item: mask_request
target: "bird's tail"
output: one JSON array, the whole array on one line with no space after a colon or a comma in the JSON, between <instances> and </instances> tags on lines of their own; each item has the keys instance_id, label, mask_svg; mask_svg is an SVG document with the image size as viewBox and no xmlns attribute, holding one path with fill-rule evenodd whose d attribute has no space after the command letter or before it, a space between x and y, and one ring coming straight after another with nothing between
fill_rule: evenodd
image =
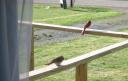
<instances>
[{"instance_id":1,"label":"bird's tail","mask_svg":"<svg viewBox=\"0 0 128 81\"><path fill-rule=\"evenodd\" d=\"M53 63L48 63L44 65L49 65Z\"/></svg>"},{"instance_id":2,"label":"bird's tail","mask_svg":"<svg viewBox=\"0 0 128 81\"><path fill-rule=\"evenodd\" d=\"M46 64L44 65L49 65L53 63L52 61Z\"/></svg>"}]
</instances>

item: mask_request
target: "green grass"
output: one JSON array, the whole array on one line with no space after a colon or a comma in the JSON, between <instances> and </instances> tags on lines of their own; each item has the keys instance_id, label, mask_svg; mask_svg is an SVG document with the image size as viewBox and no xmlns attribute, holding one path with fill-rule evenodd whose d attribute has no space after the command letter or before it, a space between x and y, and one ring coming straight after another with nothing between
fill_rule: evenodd
<instances>
[{"instance_id":1,"label":"green grass","mask_svg":"<svg viewBox=\"0 0 128 81\"><path fill-rule=\"evenodd\" d=\"M67 59L81 55L92 51L98 49L115 43L121 41L125 39L111 37L95 36L91 35L87 35L87 36L84 37L84 36L79 37L79 39L76 39L68 41L56 43L46 44L42 46L35 46L35 51L34 49L35 55L35 67L38 68L43 67L45 63L46 63L51 59L57 56L63 55L65 58L66 59ZM71 25L75 23L82 22L89 20L93 20L102 19L114 16L120 15L121 13L108 9L104 8L92 7L76 7L72 9L70 8L66 10L62 9L57 6L50 6L50 8L48 10L46 5L38 4L34 4L34 14L33 21L38 22L48 23L64 25ZM114 53L95 60L89 63L88 68L89 68L89 72L88 78L89 76L89 81L128 81L128 59L128 48L118 51ZM37 81L75 81L75 70L74 68L69 70L61 72L39 80ZM126 30L120 30L123 31L128 32L128 29L124 29Z\"/></svg>"},{"instance_id":2,"label":"green grass","mask_svg":"<svg viewBox=\"0 0 128 81\"><path fill-rule=\"evenodd\" d=\"M54 43L41 46L39 46L35 47L35 66L38 68L43 67L45 63L46 63L51 59L57 56L63 55L66 59L67 59L84 54L100 48L116 43L125 40L121 38L108 37L98 36L88 35L86 36L82 36L78 39L62 42L58 43ZM89 67L89 72L88 78L89 76L89 81L128 81L128 61L128 48L125 48L125 49L118 51L109 55L107 55L101 58L95 60L90 63L89 64L88 69ZM58 73L59 74L52 75L48 77L38 80L39 81L74 81L75 77L75 70L74 68L72 69ZM126 29L122 31L128 32L128 29Z\"/></svg>"},{"instance_id":3,"label":"green grass","mask_svg":"<svg viewBox=\"0 0 128 81\"><path fill-rule=\"evenodd\" d=\"M78 39L68 41L56 43L53 43L40 46L34 47L36 48L35 50L36 66L39 66L45 64L43 63L47 63L47 59L48 60L57 56L63 55L66 59L68 59L72 57L76 56L89 52L93 50L95 50L102 47L112 44L120 39L117 39L113 38L113 39L109 37L105 37L93 36L85 36L87 37L82 37ZM43 58L41 57L46 58L42 60L41 58Z\"/></svg>"},{"instance_id":4,"label":"green grass","mask_svg":"<svg viewBox=\"0 0 128 81\"><path fill-rule=\"evenodd\" d=\"M41 4L34 4L33 17L33 21L36 22L55 24L64 25L70 25L81 22L84 22L88 20L93 20L102 19L115 16L121 15L121 13L110 9L97 7L83 7L85 6L80 7L80 6L72 8L64 9L60 8L59 6L51 5L50 5L49 9L47 5Z\"/></svg>"}]
</instances>

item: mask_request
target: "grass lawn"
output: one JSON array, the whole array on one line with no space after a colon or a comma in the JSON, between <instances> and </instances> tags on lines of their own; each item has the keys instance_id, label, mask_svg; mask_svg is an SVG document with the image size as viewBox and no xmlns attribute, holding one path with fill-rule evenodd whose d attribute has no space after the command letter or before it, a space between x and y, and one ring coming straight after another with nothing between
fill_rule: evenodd
<instances>
[{"instance_id":1,"label":"grass lawn","mask_svg":"<svg viewBox=\"0 0 128 81\"><path fill-rule=\"evenodd\" d=\"M81 22L84 22L88 20L93 20L102 19L115 16L121 15L121 13L110 9L98 7L87 7L81 6L83 7L78 6L73 8L64 9L60 8L60 6L55 5L51 5L48 7L47 5L41 4L34 4L33 13L33 21L36 22L55 24L64 25L70 25Z\"/></svg>"},{"instance_id":2,"label":"grass lawn","mask_svg":"<svg viewBox=\"0 0 128 81\"><path fill-rule=\"evenodd\" d=\"M42 67L43 67L45 63L46 63L51 59L57 56L63 55L66 58L64 59L68 59L82 54L84 54L92 51L103 47L106 46L119 42L125 40L121 38L108 37L98 36L88 35L86 36L82 36L78 39L62 42L58 43L54 43L41 46L37 47L35 47L35 65L37 68ZM90 63L89 64L88 69L89 67L89 81L128 81L128 59L128 48L121 50L109 55L103 57L95 60ZM64 71L59 73L39 80L37 81L74 81L75 76L74 71L75 73L75 69L74 68L66 71ZM126 29L122 31L128 32L128 29Z\"/></svg>"},{"instance_id":3,"label":"grass lawn","mask_svg":"<svg viewBox=\"0 0 128 81\"><path fill-rule=\"evenodd\" d=\"M53 43L41 46L36 46L34 51L35 53L35 67L38 68L43 67L45 63L46 63L51 59L57 56L63 55L66 58L64 59L68 59L79 55L84 54L103 47L113 44L120 41L122 41L125 39L110 37L97 36L89 35L85 35L87 36L82 36L78 39L62 42L57 43ZM57 6L50 6L50 8L49 9L46 5L38 4L34 4L34 14L33 21L38 22L57 24L64 25L70 25L76 23L81 22L92 19L90 20L103 19L109 17L120 15L120 13L109 9L104 8L90 7L76 7L72 9L70 9L70 8L66 10L62 9ZM89 73L88 78L89 76L89 81L128 81L128 57L128 48L127 48L120 51L114 53L95 60L89 63L88 68ZM69 70L61 72L51 76L38 80L36 81L74 81L75 76L74 71L75 73L75 69L74 68ZM124 29L126 30L120 30L123 31L128 32L128 29Z\"/></svg>"}]
</instances>

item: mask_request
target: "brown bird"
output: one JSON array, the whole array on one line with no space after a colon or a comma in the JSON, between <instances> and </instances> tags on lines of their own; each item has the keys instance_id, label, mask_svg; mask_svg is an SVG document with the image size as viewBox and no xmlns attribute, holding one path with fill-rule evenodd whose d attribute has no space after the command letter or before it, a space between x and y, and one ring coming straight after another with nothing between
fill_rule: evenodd
<instances>
[{"instance_id":1,"label":"brown bird","mask_svg":"<svg viewBox=\"0 0 128 81\"><path fill-rule=\"evenodd\" d=\"M63 56L59 56L59 57L54 58L56 59L50 60L52 61L44 65L49 65L53 63L54 63L58 66L60 66L60 64L64 59L64 57Z\"/></svg>"},{"instance_id":2,"label":"brown bird","mask_svg":"<svg viewBox=\"0 0 128 81\"><path fill-rule=\"evenodd\" d=\"M84 35L86 31L85 31L87 27L88 29L91 25L91 21L88 21L86 25L84 26L84 30L82 30L81 35Z\"/></svg>"}]
</instances>

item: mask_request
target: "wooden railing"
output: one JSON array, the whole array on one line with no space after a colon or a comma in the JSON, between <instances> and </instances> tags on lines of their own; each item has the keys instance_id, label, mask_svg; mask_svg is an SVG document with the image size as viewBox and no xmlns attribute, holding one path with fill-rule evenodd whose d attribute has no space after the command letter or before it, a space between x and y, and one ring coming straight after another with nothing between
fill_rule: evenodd
<instances>
[{"instance_id":1,"label":"wooden railing","mask_svg":"<svg viewBox=\"0 0 128 81\"><path fill-rule=\"evenodd\" d=\"M122 49L128 47L128 40L118 43L102 48L98 50L96 50L86 54L84 54L80 56L66 60L61 63L61 66L57 66L54 64L52 64L48 66L44 67L40 69L34 70L29 72L29 75L30 81L32 81L52 75L61 71L63 71L71 68L76 67L76 73L75 77L76 81L87 81L87 68L88 62L89 62L98 58L106 55L111 53ZM80 33L82 29L83 28L79 28L64 26L55 25L45 24L37 23L33 23L33 27L37 27L47 29L58 30L62 31L73 32ZM92 29L87 29L87 34L99 35L106 36L118 37L123 38L128 38L128 33L120 32L107 31Z\"/></svg>"}]
</instances>

